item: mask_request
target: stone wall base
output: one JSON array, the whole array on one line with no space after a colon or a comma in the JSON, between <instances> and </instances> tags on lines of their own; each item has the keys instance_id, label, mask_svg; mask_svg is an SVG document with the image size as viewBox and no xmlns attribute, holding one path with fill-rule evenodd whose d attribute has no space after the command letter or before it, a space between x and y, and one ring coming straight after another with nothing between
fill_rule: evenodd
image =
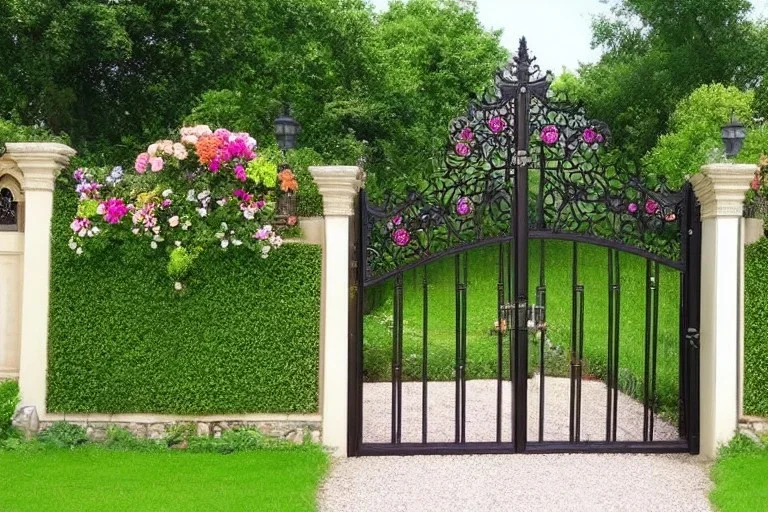
<instances>
[{"instance_id":1,"label":"stone wall base","mask_svg":"<svg viewBox=\"0 0 768 512\"><path fill-rule=\"evenodd\" d=\"M321 419L314 415L267 415L199 416L201 417L128 414L117 414L113 415L97 414L47 415L40 420L34 407L21 407L16 414L12 423L29 437L59 421L65 421L85 428L89 438L94 441L104 441L109 425L125 428L138 438L153 439L161 439L165 437L168 430L188 426L195 431L197 436L219 438L226 431L238 428L254 428L271 437L283 439L299 444L308 439L315 443L321 443Z\"/></svg>"},{"instance_id":2,"label":"stone wall base","mask_svg":"<svg viewBox=\"0 0 768 512\"><path fill-rule=\"evenodd\" d=\"M768 435L768 418L749 416L743 416L739 422L739 432L751 438L756 442L763 443Z\"/></svg>"}]
</instances>

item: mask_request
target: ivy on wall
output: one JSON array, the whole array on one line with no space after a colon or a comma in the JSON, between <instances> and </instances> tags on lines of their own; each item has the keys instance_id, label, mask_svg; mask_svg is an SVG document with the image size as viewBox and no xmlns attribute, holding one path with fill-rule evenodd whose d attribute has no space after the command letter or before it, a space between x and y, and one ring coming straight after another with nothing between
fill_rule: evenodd
<instances>
[{"instance_id":1,"label":"ivy on wall","mask_svg":"<svg viewBox=\"0 0 768 512\"><path fill-rule=\"evenodd\" d=\"M260 412L317 412L321 248L302 244L286 244L265 261L250 251L213 250L201 256L182 293L175 292L169 283L164 259L145 246L110 247L78 257L68 248L70 218L76 207L76 198L68 186L58 183L54 196L48 378L48 411L55 412L206 414Z\"/></svg>"},{"instance_id":2,"label":"ivy on wall","mask_svg":"<svg viewBox=\"0 0 768 512\"><path fill-rule=\"evenodd\" d=\"M745 358L744 406L746 414L768 416L768 296L766 292L768 288L768 239L764 238L758 242L747 247L745 257Z\"/></svg>"}]
</instances>

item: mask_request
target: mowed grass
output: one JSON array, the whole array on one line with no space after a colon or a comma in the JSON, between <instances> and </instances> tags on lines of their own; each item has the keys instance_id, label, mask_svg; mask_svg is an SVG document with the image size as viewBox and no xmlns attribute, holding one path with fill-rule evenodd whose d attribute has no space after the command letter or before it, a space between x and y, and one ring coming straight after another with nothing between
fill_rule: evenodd
<instances>
[{"instance_id":1,"label":"mowed grass","mask_svg":"<svg viewBox=\"0 0 768 512\"><path fill-rule=\"evenodd\" d=\"M314 511L317 487L328 466L328 456L319 449L271 450L238 453L227 455L172 452L120 452L92 446L72 450L58 449L35 452L0 452L0 510L7 512L76 511L80 512L101 511L186 511Z\"/></svg>"},{"instance_id":2,"label":"mowed grass","mask_svg":"<svg viewBox=\"0 0 768 512\"><path fill-rule=\"evenodd\" d=\"M467 326L467 375L469 379L495 378L497 374L497 336L490 334L497 319L497 293L499 245L472 250L468 254ZM622 252L620 256L621 274L619 376L621 389L637 397L642 397L645 360L645 343L646 259ZM587 374L604 380L606 375L608 323L608 250L602 247L578 244L578 283L584 285L584 354ZM572 297L572 242L545 241L545 260L547 336L558 351L546 351L545 373L552 375L567 375L571 339ZM433 380L449 380L454 378L456 336L454 257L447 257L427 266L428 296L428 379ZM678 398L679 324L680 272L660 265L657 363L657 392L659 409L669 416L676 417ZM389 381L391 372L393 311L393 281L389 280L377 288L365 292L382 294L383 303L364 318L364 374L367 381ZM405 380L421 379L423 308L422 281L424 267L404 273L403 371ZM538 284L540 241L530 242L529 302L534 303ZM537 363L538 343L533 336L529 345L531 372ZM505 336L502 365L508 377L509 341Z\"/></svg>"},{"instance_id":3,"label":"mowed grass","mask_svg":"<svg viewBox=\"0 0 768 512\"><path fill-rule=\"evenodd\" d=\"M720 512L749 512L768 511L768 448L758 446L750 440L743 437L737 437L728 447L724 448L712 469L712 477L715 487L710 495L710 499Z\"/></svg>"}]
</instances>

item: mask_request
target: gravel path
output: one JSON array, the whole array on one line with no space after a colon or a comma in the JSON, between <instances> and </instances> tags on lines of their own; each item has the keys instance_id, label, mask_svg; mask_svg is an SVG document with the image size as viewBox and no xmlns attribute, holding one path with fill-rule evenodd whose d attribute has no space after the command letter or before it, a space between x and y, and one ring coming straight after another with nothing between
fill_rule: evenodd
<instances>
[{"instance_id":1,"label":"gravel path","mask_svg":"<svg viewBox=\"0 0 768 512\"><path fill-rule=\"evenodd\" d=\"M587 511L711 511L707 496L710 486L707 465L687 455L644 455L572 454L568 455L509 455L370 457L336 460L320 492L320 512L357 512L400 511L404 512ZM467 386L467 441L495 441L496 381L468 381ZM390 434L391 383L366 383L364 389L364 441L369 442L388 442ZM454 429L454 383L429 383L428 404L428 440L433 441L452 441ZM547 377L545 384L545 440L568 440L569 379ZM582 440L604 440L606 388L602 382L584 381L582 400ZM403 441L421 441L421 383L403 383ZM624 395L619 395L618 435L619 440L642 440L643 405ZM539 386L537 377L529 381L529 440L537 436ZM510 430L510 383L503 385L503 437L508 438ZM677 435L674 426L656 417L654 439L675 439Z\"/></svg>"},{"instance_id":2,"label":"gravel path","mask_svg":"<svg viewBox=\"0 0 768 512\"><path fill-rule=\"evenodd\" d=\"M627 511L662 512L711 511L707 496L710 485L706 467L691 457L663 455L477 455L467 456L370 457L336 460L331 472L320 493L320 512L376 512L380 511L417 512L575 511L603 512Z\"/></svg>"},{"instance_id":3,"label":"gravel path","mask_svg":"<svg viewBox=\"0 0 768 512\"><path fill-rule=\"evenodd\" d=\"M495 441L497 382L493 380L475 380L467 382L466 441ZM389 442L391 438L391 383L365 383L363 394L363 442ZM429 382L428 387L428 442L453 441L455 429L455 384L451 382ZM545 441L566 441L569 435L570 380L566 378L545 377ZM605 441L606 387L602 381L582 381L582 402L581 440ZM418 382L403 382L402 442L421 442L422 385ZM617 441L642 441L643 404L620 392L618 402ZM535 377L528 381L528 440L538 440L539 378ZM505 440L511 440L511 383L507 381L502 385L502 435ZM654 423L654 440L673 440L678 438L676 428L656 415Z\"/></svg>"}]
</instances>

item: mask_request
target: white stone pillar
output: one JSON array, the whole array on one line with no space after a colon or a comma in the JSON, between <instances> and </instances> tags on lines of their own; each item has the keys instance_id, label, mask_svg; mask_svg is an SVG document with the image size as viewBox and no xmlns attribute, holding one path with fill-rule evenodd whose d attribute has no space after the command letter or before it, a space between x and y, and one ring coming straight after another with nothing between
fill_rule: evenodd
<instances>
[{"instance_id":1,"label":"white stone pillar","mask_svg":"<svg viewBox=\"0 0 768 512\"><path fill-rule=\"evenodd\" d=\"M55 143L8 143L6 156L14 161L22 173L25 202L25 222L22 288L21 336L19 382L22 408L34 407L41 418L46 414L47 355L50 267L50 248L54 182L60 170L68 164L70 158L76 152L66 145Z\"/></svg>"},{"instance_id":2,"label":"white stone pillar","mask_svg":"<svg viewBox=\"0 0 768 512\"><path fill-rule=\"evenodd\" d=\"M729 442L737 430L739 411L739 357L738 350L739 330L739 285L743 268L740 264L740 228L744 197L756 170L755 165L727 164L715 164L702 167L701 172L690 179L701 205L702 224L700 362L700 454L706 458L715 458L719 445Z\"/></svg>"},{"instance_id":3,"label":"white stone pillar","mask_svg":"<svg viewBox=\"0 0 768 512\"><path fill-rule=\"evenodd\" d=\"M344 457L347 453L348 381L349 307L349 275L350 271L349 252L349 218L354 215L354 199L360 188L362 180L361 170L354 166L323 166L309 168L323 198L324 210L324 231L322 279L320 374L320 408L322 416L322 443L332 449L336 455Z\"/></svg>"}]
</instances>

